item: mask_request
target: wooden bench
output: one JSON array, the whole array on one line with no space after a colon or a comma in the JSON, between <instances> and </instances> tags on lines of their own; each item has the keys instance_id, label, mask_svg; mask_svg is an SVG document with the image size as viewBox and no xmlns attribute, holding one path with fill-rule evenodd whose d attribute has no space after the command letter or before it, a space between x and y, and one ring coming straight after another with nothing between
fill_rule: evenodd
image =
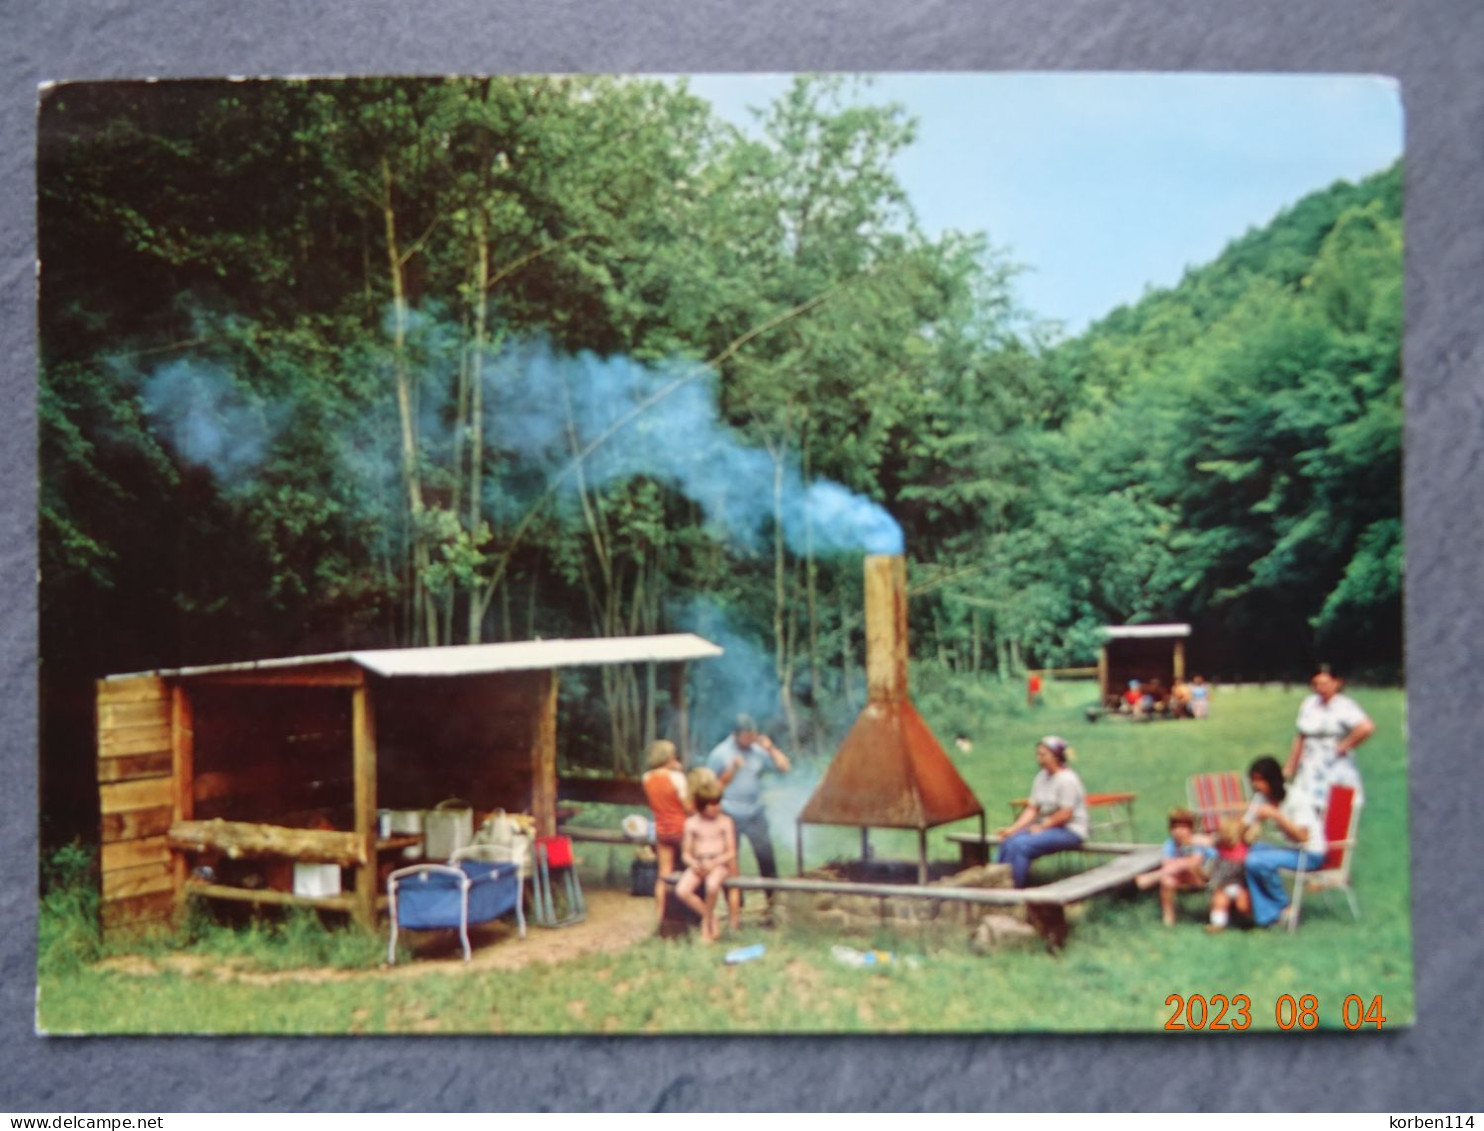
<instances>
[{"instance_id":1,"label":"wooden bench","mask_svg":"<svg viewBox=\"0 0 1484 1131\"><path fill-rule=\"evenodd\" d=\"M959 845L961 865L966 868L990 862L992 850L1000 844L1000 838L993 836L982 836L976 832L947 833L946 840ZM1113 856L1126 854L1149 846L1133 842L1119 841L1086 841L1075 850L1067 850L1089 855Z\"/></svg>"},{"instance_id":2,"label":"wooden bench","mask_svg":"<svg viewBox=\"0 0 1484 1131\"><path fill-rule=\"evenodd\" d=\"M788 878L737 876L725 880L724 887L746 891L780 891L877 896L885 898L912 898L985 905L1026 906L1028 920L1052 952L1063 949L1067 934L1065 907L1131 883L1136 876L1159 868L1161 856L1160 845L1101 845L1095 850L1115 857L1095 868L1041 886L1024 888L964 888ZM676 884L681 872L666 877L666 883Z\"/></svg>"},{"instance_id":3,"label":"wooden bench","mask_svg":"<svg viewBox=\"0 0 1484 1131\"><path fill-rule=\"evenodd\" d=\"M631 838L621 830L604 829L563 825L560 830L561 835L565 835L575 842L585 842L618 845L629 845L640 846L653 843L652 838Z\"/></svg>"},{"instance_id":4,"label":"wooden bench","mask_svg":"<svg viewBox=\"0 0 1484 1131\"><path fill-rule=\"evenodd\" d=\"M1134 805L1138 794L1131 792L1107 792L1086 794L1085 803L1089 811L1089 840L1100 833L1120 828L1127 836L1133 833ZM1018 816L1029 803L1029 798L1018 798L1009 803L1013 816ZM1116 811L1103 815L1100 821L1096 819L1095 810L1111 810Z\"/></svg>"}]
</instances>

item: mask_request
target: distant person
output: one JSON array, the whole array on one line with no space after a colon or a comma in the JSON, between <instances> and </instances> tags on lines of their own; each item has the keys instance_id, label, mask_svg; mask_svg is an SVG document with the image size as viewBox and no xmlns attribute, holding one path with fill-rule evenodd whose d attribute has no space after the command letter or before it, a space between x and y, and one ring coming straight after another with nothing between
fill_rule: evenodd
<instances>
[{"instance_id":1,"label":"distant person","mask_svg":"<svg viewBox=\"0 0 1484 1131\"><path fill-rule=\"evenodd\" d=\"M1322 810L1327 803L1330 786L1337 784L1354 787L1357 801L1363 800L1362 782L1353 752L1375 732L1375 724L1355 701L1342 693L1344 683L1325 666L1310 679L1313 692L1301 704L1296 721L1296 732L1284 770L1285 777L1304 787L1314 798Z\"/></svg>"},{"instance_id":2,"label":"distant person","mask_svg":"<svg viewBox=\"0 0 1484 1131\"><path fill-rule=\"evenodd\" d=\"M1190 711L1193 718L1198 719L1208 718L1210 706L1211 689L1201 674L1196 674L1191 681L1190 690Z\"/></svg>"},{"instance_id":3,"label":"distant person","mask_svg":"<svg viewBox=\"0 0 1484 1131\"><path fill-rule=\"evenodd\" d=\"M723 789L722 810L734 821L739 839L744 836L753 849L761 876L773 879L778 875L766 812L762 799L762 777L767 772L789 773L791 762L768 737L759 733L756 724L750 715L740 714L735 721L732 733L709 753L706 764L716 775ZM734 922L740 900L732 912Z\"/></svg>"},{"instance_id":4,"label":"distant person","mask_svg":"<svg viewBox=\"0 0 1484 1131\"><path fill-rule=\"evenodd\" d=\"M648 770L641 782L654 817L657 869L655 892L657 915L661 922L664 917L666 878L678 869L685 821L692 809L688 787L677 747L669 740L658 740L650 744L647 758Z\"/></svg>"},{"instance_id":5,"label":"distant person","mask_svg":"<svg viewBox=\"0 0 1484 1131\"><path fill-rule=\"evenodd\" d=\"M1275 757L1265 756L1254 761L1248 769L1254 796L1246 818L1246 840L1255 841L1264 823L1271 821L1289 844L1252 843L1245 862L1246 886L1250 899L1252 920L1258 927L1266 927L1283 920L1289 904L1289 896L1279 873L1282 869L1295 870L1301 861L1307 871L1322 867L1328 847L1323 828L1322 805L1299 780L1285 787L1282 770Z\"/></svg>"},{"instance_id":6,"label":"distant person","mask_svg":"<svg viewBox=\"0 0 1484 1131\"><path fill-rule=\"evenodd\" d=\"M1140 680L1130 680L1127 688L1122 697L1123 709L1135 717L1141 717L1143 703L1145 695Z\"/></svg>"},{"instance_id":7,"label":"distant person","mask_svg":"<svg viewBox=\"0 0 1484 1131\"><path fill-rule=\"evenodd\" d=\"M1161 917L1165 927L1175 926L1177 892L1203 890L1207 883L1207 868L1217 855L1211 838L1195 832L1195 814L1187 808L1173 808L1167 816L1168 836L1161 849L1161 863L1159 870L1140 874L1134 882L1141 891L1159 886Z\"/></svg>"},{"instance_id":8,"label":"distant person","mask_svg":"<svg viewBox=\"0 0 1484 1131\"><path fill-rule=\"evenodd\" d=\"M1011 865L1013 885L1017 888L1026 887L1031 861L1048 854L1080 848L1089 831L1086 792L1078 775L1067 766L1072 752L1063 738L1048 735L1036 745L1036 760L1040 768L1033 781L1027 806L1012 825L998 830L996 835L1002 838L996 860Z\"/></svg>"},{"instance_id":9,"label":"distant person","mask_svg":"<svg viewBox=\"0 0 1484 1131\"><path fill-rule=\"evenodd\" d=\"M1027 680L1027 708L1034 708L1042 703L1042 679L1039 672L1031 671Z\"/></svg>"},{"instance_id":10,"label":"distant person","mask_svg":"<svg viewBox=\"0 0 1484 1131\"><path fill-rule=\"evenodd\" d=\"M701 781L695 797L696 811L685 819L681 853L685 870L676 887L676 896L702 918L701 939L712 943L721 936L716 914L716 904L724 883L730 874L737 857L737 839L734 821L721 811L721 790L711 781Z\"/></svg>"},{"instance_id":11,"label":"distant person","mask_svg":"<svg viewBox=\"0 0 1484 1131\"><path fill-rule=\"evenodd\" d=\"M1176 718L1184 718L1191 717L1191 685L1182 679L1177 678L1173 683L1170 693L1170 714Z\"/></svg>"}]
</instances>

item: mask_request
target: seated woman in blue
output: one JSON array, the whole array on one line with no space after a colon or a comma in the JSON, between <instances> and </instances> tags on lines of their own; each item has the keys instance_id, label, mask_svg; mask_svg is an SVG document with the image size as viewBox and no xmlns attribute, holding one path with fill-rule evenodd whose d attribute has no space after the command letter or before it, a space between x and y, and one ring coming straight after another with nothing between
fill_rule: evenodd
<instances>
[{"instance_id":1,"label":"seated woman in blue","mask_svg":"<svg viewBox=\"0 0 1484 1131\"><path fill-rule=\"evenodd\" d=\"M1281 919L1288 906L1289 898L1279 873L1281 869L1295 870L1302 859L1306 871L1322 867L1328 849L1320 806L1304 785L1296 782L1285 786L1281 767L1275 758L1266 755L1255 760L1248 769L1254 796L1245 818L1248 842L1254 841L1265 823L1270 821L1290 844L1253 843L1246 858L1246 883L1250 897L1252 921L1259 927L1269 926Z\"/></svg>"},{"instance_id":2,"label":"seated woman in blue","mask_svg":"<svg viewBox=\"0 0 1484 1131\"><path fill-rule=\"evenodd\" d=\"M1011 865L1013 883L1016 888L1026 887L1031 861L1044 855L1079 848L1087 835L1089 826L1085 791L1078 775L1067 766L1071 753L1066 741L1056 736L1047 736L1036 745L1036 758L1040 769L1033 782L1027 806L1012 825L998 830L996 835L1002 839L996 860Z\"/></svg>"}]
</instances>

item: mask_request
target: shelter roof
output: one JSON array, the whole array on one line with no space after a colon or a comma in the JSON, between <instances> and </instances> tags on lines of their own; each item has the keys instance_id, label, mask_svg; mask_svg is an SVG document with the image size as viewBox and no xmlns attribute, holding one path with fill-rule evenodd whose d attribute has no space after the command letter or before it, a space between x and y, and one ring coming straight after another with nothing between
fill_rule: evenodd
<instances>
[{"instance_id":1,"label":"shelter roof","mask_svg":"<svg viewBox=\"0 0 1484 1131\"><path fill-rule=\"evenodd\" d=\"M1191 625L1183 623L1168 623L1113 626L1103 626L1102 634L1109 639L1152 639L1186 637L1191 635Z\"/></svg>"},{"instance_id":2,"label":"shelter roof","mask_svg":"<svg viewBox=\"0 0 1484 1131\"><path fill-rule=\"evenodd\" d=\"M685 633L629 637L543 640L486 644L352 651L160 670L148 674L174 678L258 671L291 671L296 668L351 663L383 677L439 677L644 662L677 662L722 656L723 648L697 635ZM133 678L121 675L109 679Z\"/></svg>"}]
</instances>

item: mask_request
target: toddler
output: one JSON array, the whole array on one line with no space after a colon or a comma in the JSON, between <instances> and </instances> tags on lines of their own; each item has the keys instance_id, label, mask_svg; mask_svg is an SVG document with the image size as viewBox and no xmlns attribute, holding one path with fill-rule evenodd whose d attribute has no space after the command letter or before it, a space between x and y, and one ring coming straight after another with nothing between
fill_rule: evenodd
<instances>
[{"instance_id":1,"label":"toddler","mask_svg":"<svg viewBox=\"0 0 1484 1131\"><path fill-rule=\"evenodd\" d=\"M1219 820L1215 841L1216 859L1212 867L1209 881L1212 891L1210 918L1206 929L1210 934L1219 932L1227 928L1231 909L1247 915L1250 911L1250 898L1246 887L1245 866L1248 848L1244 835L1244 824L1240 818L1228 816Z\"/></svg>"}]
</instances>

